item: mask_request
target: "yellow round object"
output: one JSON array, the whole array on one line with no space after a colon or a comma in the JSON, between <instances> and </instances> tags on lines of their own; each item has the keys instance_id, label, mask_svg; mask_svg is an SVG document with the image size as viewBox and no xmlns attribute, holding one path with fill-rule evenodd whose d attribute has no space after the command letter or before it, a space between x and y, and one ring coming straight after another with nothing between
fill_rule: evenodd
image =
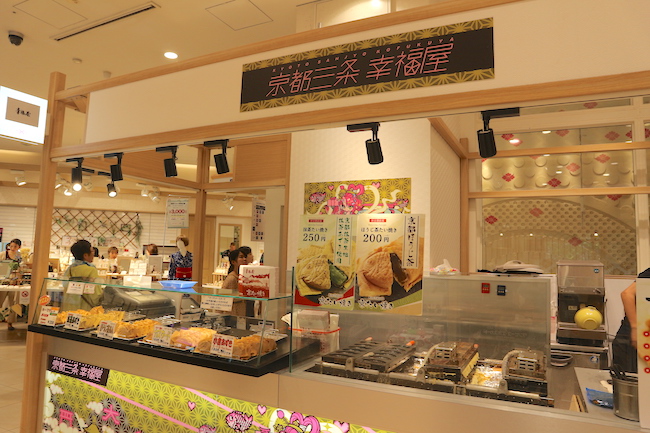
<instances>
[{"instance_id":1,"label":"yellow round object","mask_svg":"<svg viewBox=\"0 0 650 433\"><path fill-rule=\"evenodd\" d=\"M577 311L574 317L574 321L579 327L583 329L592 330L596 329L602 325L603 321L603 317L600 311L598 311L594 306L589 306L581 309Z\"/></svg>"}]
</instances>

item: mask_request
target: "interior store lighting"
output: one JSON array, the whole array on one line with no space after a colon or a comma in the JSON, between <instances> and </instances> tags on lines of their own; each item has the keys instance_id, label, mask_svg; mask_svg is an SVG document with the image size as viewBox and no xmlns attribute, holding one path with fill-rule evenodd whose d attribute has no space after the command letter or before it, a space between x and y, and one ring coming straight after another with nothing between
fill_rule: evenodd
<instances>
[{"instance_id":1,"label":"interior store lighting","mask_svg":"<svg viewBox=\"0 0 650 433\"><path fill-rule=\"evenodd\" d=\"M372 138L366 141L366 150L369 164L379 164L383 162L383 155L378 137L378 129L380 124L377 122L369 122L367 123L355 124L347 125L347 129L349 132L372 131Z\"/></svg>"},{"instance_id":2,"label":"interior store lighting","mask_svg":"<svg viewBox=\"0 0 650 433\"><path fill-rule=\"evenodd\" d=\"M105 158L109 158L116 157L117 159L117 164L110 165L110 172L112 183L123 180L123 175L121 166L123 153L121 152L116 153L109 153L104 155Z\"/></svg>"},{"instance_id":3,"label":"interior store lighting","mask_svg":"<svg viewBox=\"0 0 650 433\"><path fill-rule=\"evenodd\" d=\"M146 184L138 183L135 185L141 189L140 194L143 197L148 197L149 195L149 188Z\"/></svg>"},{"instance_id":4,"label":"interior store lighting","mask_svg":"<svg viewBox=\"0 0 650 433\"><path fill-rule=\"evenodd\" d=\"M80 157L81 158L72 158L66 159L66 162L77 162L78 166L71 169L71 177L72 189L75 191L79 191L82 189L83 175L82 165L84 158Z\"/></svg>"},{"instance_id":5,"label":"interior store lighting","mask_svg":"<svg viewBox=\"0 0 650 433\"><path fill-rule=\"evenodd\" d=\"M232 195L226 195L223 199L224 206L230 211L232 211L234 207L234 196Z\"/></svg>"},{"instance_id":6,"label":"interior store lighting","mask_svg":"<svg viewBox=\"0 0 650 433\"><path fill-rule=\"evenodd\" d=\"M117 188L114 181L112 179L112 171L111 173L100 171L96 173L101 176L111 177L111 182L107 184L107 192L108 196L112 198L117 196L118 192Z\"/></svg>"},{"instance_id":7,"label":"interior store lighting","mask_svg":"<svg viewBox=\"0 0 650 433\"><path fill-rule=\"evenodd\" d=\"M497 152L493 129L489 128L489 123L492 118L511 117L519 116L520 110L518 106L513 108L486 110L481 112L484 126L482 130L478 130L477 133L480 157L485 158L489 158L495 156Z\"/></svg>"},{"instance_id":8,"label":"interior store lighting","mask_svg":"<svg viewBox=\"0 0 650 433\"><path fill-rule=\"evenodd\" d=\"M11 174L14 175L16 184L19 186L23 186L27 184L25 177L25 172L22 170L10 170Z\"/></svg>"},{"instance_id":9,"label":"interior store lighting","mask_svg":"<svg viewBox=\"0 0 650 433\"><path fill-rule=\"evenodd\" d=\"M178 146L165 146L156 148L156 152L171 152L173 157L165 159L164 160L165 177L173 177L177 176L176 159L176 155Z\"/></svg>"},{"instance_id":10,"label":"interior store lighting","mask_svg":"<svg viewBox=\"0 0 650 433\"><path fill-rule=\"evenodd\" d=\"M63 185L64 181L64 180L57 172L56 177L55 184L54 188L57 189L59 188Z\"/></svg>"},{"instance_id":11,"label":"interior store lighting","mask_svg":"<svg viewBox=\"0 0 650 433\"><path fill-rule=\"evenodd\" d=\"M149 192L148 195L151 200L156 203L160 202L160 190L159 188L154 186Z\"/></svg>"},{"instance_id":12,"label":"interior store lighting","mask_svg":"<svg viewBox=\"0 0 650 433\"><path fill-rule=\"evenodd\" d=\"M204 146L209 147L213 147L220 146L223 151L219 154L215 154L214 157L216 169L218 174L224 174L230 172L226 155L229 139L222 139L220 140L216 140L208 141L204 142Z\"/></svg>"}]
</instances>

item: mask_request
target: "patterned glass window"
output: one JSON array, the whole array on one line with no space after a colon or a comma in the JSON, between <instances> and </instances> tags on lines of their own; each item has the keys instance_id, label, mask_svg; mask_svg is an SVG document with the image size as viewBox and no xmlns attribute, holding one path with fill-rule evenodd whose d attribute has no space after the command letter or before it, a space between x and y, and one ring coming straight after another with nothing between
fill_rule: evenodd
<instances>
[{"instance_id":1,"label":"patterned glass window","mask_svg":"<svg viewBox=\"0 0 650 433\"><path fill-rule=\"evenodd\" d=\"M505 191L528 190L559 190L570 188L628 187L635 186L633 164L633 151L613 151L611 152L594 152L578 154L567 154L543 155L502 158L497 157L483 160L482 165L482 191Z\"/></svg>"},{"instance_id":2,"label":"patterned glass window","mask_svg":"<svg viewBox=\"0 0 650 433\"><path fill-rule=\"evenodd\" d=\"M546 273L555 273L557 260L599 260L605 265L605 273L609 275L636 275L636 239L635 200L633 195L608 195L587 197L488 199L483 200L483 265L485 269L492 270L510 260L516 260L540 266Z\"/></svg>"}]
</instances>

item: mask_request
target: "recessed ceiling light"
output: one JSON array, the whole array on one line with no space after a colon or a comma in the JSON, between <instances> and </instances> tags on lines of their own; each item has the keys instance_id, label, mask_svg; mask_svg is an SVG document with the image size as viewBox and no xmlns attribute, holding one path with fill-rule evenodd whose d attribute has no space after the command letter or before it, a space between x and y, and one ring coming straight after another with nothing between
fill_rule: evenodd
<instances>
[{"instance_id":1,"label":"recessed ceiling light","mask_svg":"<svg viewBox=\"0 0 650 433\"><path fill-rule=\"evenodd\" d=\"M549 130L546 130L542 131L542 134L549 134L552 132Z\"/></svg>"},{"instance_id":2,"label":"recessed ceiling light","mask_svg":"<svg viewBox=\"0 0 650 433\"><path fill-rule=\"evenodd\" d=\"M509 142L514 145L520 144L521 142L521 140L517 138L512 138L514 139L510 139Z\"/></svg>"},{"instance_id":3,"label":"recessed ceiling light","mask_svg":"<svg viewBox=\"0 0 650 433\"><path fill-rule=\"evenodd\" d=\"M179 55L173 52L165 52L163 56L169 59L177 59Z\"/></svg>"}]
</instances>

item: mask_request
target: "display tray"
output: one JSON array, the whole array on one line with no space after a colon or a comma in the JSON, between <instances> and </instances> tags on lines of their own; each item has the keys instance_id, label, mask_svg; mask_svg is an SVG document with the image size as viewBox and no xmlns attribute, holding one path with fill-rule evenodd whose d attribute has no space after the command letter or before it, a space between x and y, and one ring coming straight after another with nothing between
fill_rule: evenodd
<instances>
[{"instance_id":1,"label":"display tray","mask_svg":"<svg viewBox=\"0 0 650 433\"><path fill-rule=\"evenodd\" d=\"M221 358L223 359L239 361L244 362L249 362L254 360L258 358L260 356L244 357L237 357L235 356L231 357L223 356L215 354L195 351L194 353L198 355L202 355L207 356ZM270 355L271 355L278 350L274 349L270 351L261 355L263 357Z\"/></svg>"},{"instance_id":2,"label":"display tray","mask_svg":"<svg viewBox=\"0 0 650 433\"><path fill-rule=\"evenodd\" d=\"M297 363L311 359L320 352L320 343L317 339L299 338L294 338L291 345L288 337L280 341L276 350L261 357L254 358L251 362L234 362L230 359L213 356L205 356L197 353L165 347L142 344L137 341L126 341L102 339L92 335L88 332L70 332L62 328L56 328L43 325L33 324L28 326L28 331L50 336L79 342L168 360L183 364L187 364L257 377L289 367L291 357L293 363Z\"/></svg>"},{"instance_id":3,"label":"display tray","mask_svg":"<svg viewBox=\"0 0 650 433\"><path fill-rule=\"evenodd\" d=\"M175 349L176 350L188 352L192 352L194 351L194 347L185 346L177 345L169 345L169 346L157 344L150 340L146 340L138 338L136 342L146 345L156 347Z\"/></svg>"}]
</instances>

